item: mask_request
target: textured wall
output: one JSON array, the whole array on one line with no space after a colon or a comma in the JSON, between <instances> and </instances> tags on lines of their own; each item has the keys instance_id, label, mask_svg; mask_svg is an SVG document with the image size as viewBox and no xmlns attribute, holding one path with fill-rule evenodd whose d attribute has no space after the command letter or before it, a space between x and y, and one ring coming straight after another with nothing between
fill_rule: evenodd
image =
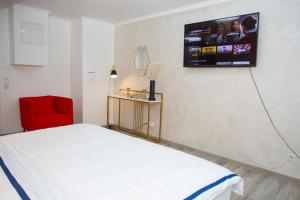
<instances>
[{"instance_id":1,"label":"textured wall","mask_svg":"<svg viewBox=\"0 0 300 200\"><path fill-rule=\"evenodd\" d=\"M300 81L299 77L300 71L299 61L300 49L300 12L300 0L284 0L233 0L208 7L120 26L116 28L115 60L118 67L119 78L116 83L116 88L148 88L148 80L136 76L133 64L133 53L138 46L145 45L149 48L150 59L154 62L159 61L162 66L157 83L157 90L165 93L165 102L163 122L163 139L168 140L250 164L265 168L300 179L300 160L287 161L289 152L286 146L275 133L259 99L250 75L248 68L199 68L195 69L183 68L183 46L184 24L201 21L255 12L260 12L260 22L257 67L252 69L263 98L277 127L292 147L300 154Z\"/></svg>"}]
</instances>

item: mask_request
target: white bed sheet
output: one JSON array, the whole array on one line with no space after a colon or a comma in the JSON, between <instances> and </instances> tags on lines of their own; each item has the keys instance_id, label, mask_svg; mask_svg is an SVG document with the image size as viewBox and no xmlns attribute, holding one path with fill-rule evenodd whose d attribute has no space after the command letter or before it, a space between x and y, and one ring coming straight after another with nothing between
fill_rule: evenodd
<instances>
[{"instance_id":1,"label":"white bed sheet","mask_svg":"<svg viewBox=\"0 0 300 200\"><path fill-rule=\"evenodd\" d=\"M97 126L85 124L74 125L36 131L0 137L0 155L13 175L31 199L55 200L104 199L115 200L119 199L142 200L167 200L184 199L198 190L232 173L232 172L220 166L200 158L156 144L122 134ZM232 189L239 194L243 194L243 180L237 176L227 180L222 183L211 188L195 198L201 200L212 200L218 198ZM5 199L10 196L9 200L20 199L3 175L1 170L0 179L0 199Z\"/></svg>"},{"instance_id":2,"label":"white bed sheet","mask_svg":"<svg viewBox=\"0 0 300 200\"><path fill-rule=\"evenodd\" d=\"M218 196L213 199L214 200L230 200L232 191L232 188L228 188L227 190L222 193Z\"/></svg>"},{"instance_id":3,"label":"white bed sheet","mask_svg":"<svg viewBox=\"0 0 300 200\"><path fill-rule=\"evenodd\" d=\"M20 198L18 194L14 188L13 188L8 179L0 167L0 200L19 200Z\"/></svg>"}]
</instances>

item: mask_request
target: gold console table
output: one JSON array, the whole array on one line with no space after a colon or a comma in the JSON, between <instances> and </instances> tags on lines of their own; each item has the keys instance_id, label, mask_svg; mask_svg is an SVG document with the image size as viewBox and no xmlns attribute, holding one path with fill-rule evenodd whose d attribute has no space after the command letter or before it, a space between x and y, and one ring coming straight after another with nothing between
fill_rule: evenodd
<instances>
[{"instance_id":1,"label":"gold console table","mask_svg":"<svg viewBox=\"0 0 300 200\"><path fill-rule=\"evenodd\" d=\"M148 98L149 92L144 90L143 91L126 89L120 89L120 95L111 95L107 96L107 128L114 128L142 137L155 142L160 142L161 138L162 117L163 101L163 93L155 93L155 96L158 97L156 101L148 101L147 96ZM122 101L129 101L134 103L133 129L127 128L121 126L121 111ZM153 105L159 105L159 120L158 133L158 137L151 136L150 133L151 113L151 109ZM117 125L109 123L110 115L110 100L113 99L117 100L118 106L118 123ZM146 105L147 115L147 121L145 124L142 117L144 116L143 111L144 105ZM146 125L146 133L143 132L143 126Z\"/></svg>"}]
</instances>

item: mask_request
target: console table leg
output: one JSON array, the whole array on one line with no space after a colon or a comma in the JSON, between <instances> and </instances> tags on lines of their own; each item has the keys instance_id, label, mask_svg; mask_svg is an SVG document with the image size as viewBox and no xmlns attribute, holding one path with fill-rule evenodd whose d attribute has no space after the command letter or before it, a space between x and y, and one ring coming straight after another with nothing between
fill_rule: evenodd
<instances>
[{"instance_id":1,"label":"console table leg","mask_svg":"<svg viewBox=\"0 0 300 200\"><path fill-rule=\"evenodd\" d=\"M121 108L121 99L119 99L119 103L118 114L118 129L120 129L120 122Z\"/></svg>"},{"instance_id":2,"label":"console table leg","mask_svg":"<svg viewBox=\"0 0 300 200\"><path fill-rule=\"evenodd\" d=\"M161 135L162 123L162 108L163 106L161 102L160 107L160 112L159 127L159 135L158 140L160 143L161 139Z\"/></svg>"},{"instance_id":3,"label":"console table leg","mask_svg":"<svg viewBox=\"0 0 300 200\"><path fill-rule=\"evenodd\" d=\"M107 126L109 129L110 124L109 126L109 111L110 113L109 108L109 95L107 98Z\"/></svg>"},{"instance_id":4,"label":"console table leg","mask_svg":"<svg viewBox=\"0 0 300 200\"><path fill-rule=\"evenodd\" d=\"M147 139L151 138L150 137L150 115L151 117L150 113L151 111L150 107L150 103L147 103L148 107L148 115L147 130Z\"/></svg>"}]
</instances>

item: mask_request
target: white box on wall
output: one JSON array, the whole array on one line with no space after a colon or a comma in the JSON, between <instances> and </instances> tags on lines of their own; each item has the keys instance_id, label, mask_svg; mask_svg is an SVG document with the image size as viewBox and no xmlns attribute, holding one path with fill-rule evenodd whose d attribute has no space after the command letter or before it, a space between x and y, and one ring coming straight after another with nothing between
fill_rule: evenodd
<instances>
[{"instance_id":1,"label":"white box on wall","mask_svg":"<svg viewBox=\"0 0 300 200\"><path fill-rule=\"evenodd\" d=\"M12 12L12 29L13 33L12 44L12 64L19 65L48 65L48 18L49 12L44 10L37 9L25 6L18 4L13 5Z\"/></svg>"}]
</instances>

